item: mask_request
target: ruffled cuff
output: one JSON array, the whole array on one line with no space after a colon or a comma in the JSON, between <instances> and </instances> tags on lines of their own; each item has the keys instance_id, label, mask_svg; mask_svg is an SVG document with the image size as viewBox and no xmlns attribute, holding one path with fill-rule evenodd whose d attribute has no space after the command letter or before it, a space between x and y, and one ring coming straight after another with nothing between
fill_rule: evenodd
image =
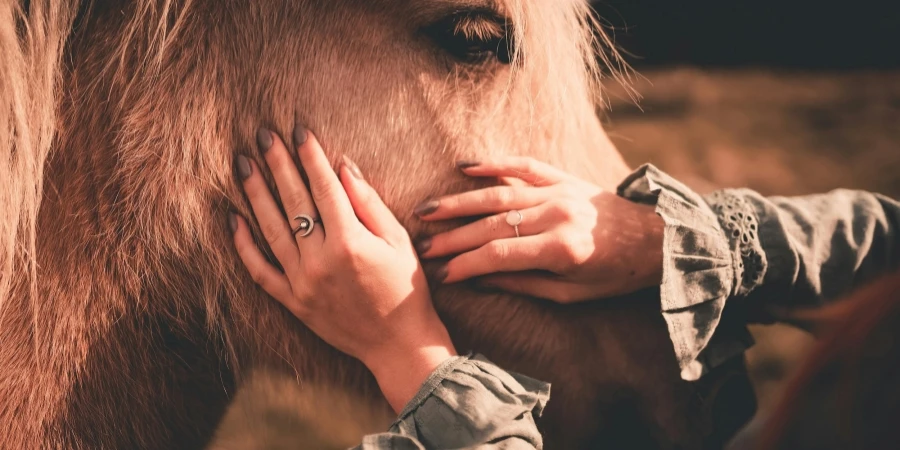
<instances>
[{"instance_id":1,"label":"ruffled cuff","mask_svg":"<svg viewBox=\"0 0 900 450\"><path fill-rule=\"evenodd\" d=\"M535 448L542 448L541 438L534 421L534 417L540 417L549 398L550 388L549 384L518 374L504 371L480 355L450 358L439 366L424 383L416 395L406 406L387 434L367 437L367 439L397 439L402 436L421 443L426 448L468 448L483 444L505 440L514 440L529 444Z\"/></svg>"},{"instance_id":2,"label":"ruffled cuff","mask_svg":"<svg viewBox=\"0 0 900 450\"><path fill-rule=\"evenodd\" d=\"M740 248L735 256L730 233L723 230L720 214L701 196L650 164L646 164L627 177L618 189L618 194L626 199L656 206L655 211L664 221L662 282L660 288L661 309L669 331L683 379L690 381L698 380L706 371L740 353L752 344L752 339L745 327L713 338L713 333L719 324L726 301L731 297L744 292L742 278L745 273Z\"/></svg>"}]
</instances>

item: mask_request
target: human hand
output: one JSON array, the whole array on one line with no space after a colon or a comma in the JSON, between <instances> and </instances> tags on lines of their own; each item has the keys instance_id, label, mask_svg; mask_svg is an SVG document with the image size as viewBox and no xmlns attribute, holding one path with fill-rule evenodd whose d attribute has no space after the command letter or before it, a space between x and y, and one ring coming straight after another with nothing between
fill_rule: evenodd
<instances>
[{"instance_id":1,"label":"human hand","mask_svg":"<svg viewBox=\"0 0 900 450\"><path fill-rule=\"evenodd\" d=\"M416 214L427 222L472 216L489 216L463 226L419 241L416 246L422 258L434 258L456 254L437 272L446 284L477 277L480 285L567 303L628 293L661 283L663 222L652 206L634 203L532 158L506 157L475 162L463 161L457 165L466 175L474 177L500 177L508 181L507 185L492 187L425 201L416 208Z\"/></svg>"},{"instance_id":2,"label":"human hand","mask_svg":"<svg viewBox=\"0 0 900 450\"><path fill-rule=\"evenodd\" d=\"M311 194L285 146L276 134L264 129L259 130L257 140L275 180L283 207L294 226L294 232L279 208L258 167L252 160L240 155L235 160L236 169L261 230L273 253L284 269L284 274L267 261L255 244L246 221L233 213L228 216L238 253L254 280L326 342L363 362L373 373L391 406L399 412L418 390L421 384L439 364L456 353L445 327L434 310L425 277L407 233L350 159L345 156L337 176L313 134L299 126L294 131L294 139L301 163L309 179Z\"/></svg>"}]
</instances>

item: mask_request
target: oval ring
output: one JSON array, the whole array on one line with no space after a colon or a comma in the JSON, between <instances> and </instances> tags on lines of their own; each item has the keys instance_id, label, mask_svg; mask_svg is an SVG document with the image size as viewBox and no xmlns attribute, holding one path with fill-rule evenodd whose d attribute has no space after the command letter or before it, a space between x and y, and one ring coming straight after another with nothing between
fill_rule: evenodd
<instances>
[{"instance_id":1,"label":"oval ring","mask_svg":"<svg viewBox=\"0 0 900 450\"><path fill-rule=\"evenodd\" d=\"M516 235L516 237L520 237L518 226L522 223L524 218L521 212L517 210L512 210L507 213L506 218L506 223L514 228Z\"/></svg>"},{"instance_id":2,"label":"oval ring","mask_svg":"<svg viewBox=\"0 0 900 450\"><path fill-rule=\"evenodd\" d=\"M296 237L300 232L299 237L305 237L312 233L313 229L314 231L316 221L309 215L304 214L300 214L293 218L295 221L299 221L299 224L293 229L293 233Z\"/></svg>"}]
</instances>

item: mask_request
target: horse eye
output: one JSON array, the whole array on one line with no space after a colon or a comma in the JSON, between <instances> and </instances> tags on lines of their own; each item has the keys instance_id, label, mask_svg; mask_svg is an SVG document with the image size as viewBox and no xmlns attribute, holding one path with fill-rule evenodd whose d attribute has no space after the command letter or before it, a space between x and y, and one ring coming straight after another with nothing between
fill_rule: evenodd
<instances>
[{"instance_id":1,"label":"horse eye","mask_svg":"<svg viewBox=\"0 0 900 450\"><path fill-rule=\"evenodd\" d=\"M466 11L455 13L440 20L425 28L425 33L433 40L436 45L459 61L468 64L476 64L486 62L493 58L503 64L510 64L513 51L510 27L506 20L489 11Z\"/></svg>"}]
</instances>

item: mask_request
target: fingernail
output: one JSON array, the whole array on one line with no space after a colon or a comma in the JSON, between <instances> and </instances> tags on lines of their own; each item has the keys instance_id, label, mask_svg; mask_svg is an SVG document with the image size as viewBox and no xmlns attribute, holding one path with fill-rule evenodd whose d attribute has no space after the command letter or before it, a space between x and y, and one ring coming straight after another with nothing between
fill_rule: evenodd
<instances>
[{"instance_id":1,"label":"fingernail","mask_svg":"<svg viewBox=\"0 0 900 450\"><path fill-rule=\"evenodd\" d=\"M432 245L432 238L427 237L421 239L416 242L414 246L418 253L423 254L427 252L431 249Z\"/></svg>"},{"instance_id":2,"label":"fingernail","mask_svg":"<svg viewBox=\"0 0 900 450\"><path fill-rule=\"evenodd\" d=\"M300 146L304 144L307 140L308 134L308 130L304 126L300 124L296 124L293 132L293 136L295 148Z\"/></svg>"},{"instance_id":3,"label":"fingernail","mask_svg":"<svg viewBox=\"0 0 900 450\"><path fill-rule=\"evenodd\" d=\"M342 158L344 163L348 168L353 176L360 180L365 180L360 170L356 164L347 156L344 154Z\"/></svg>"},{"instance_id":4,"label":"fingernail","mask_svg":"<svg viewBox=\"0 0 900 450\"><path fill-rule=\"evenodd\" d=\"M252 168L249 161L246 157L242 155L238 155L235 160L235 164L238 176L242 181L247 179L252 173Z\"/></svg>"},{"instance_id":5,"label":"fingernail","mask_svg":"<svg viewBox=\"0 0 900 450\"><path fill-rule=\"evenodd\" d=\"M237 216L232 210L228 214L228 224L230 229L232 233L235 233L237 229L238 225Z\"/></svg>"},{"instance_id":6,"label":"fingernail","mask_svg":"<svg viewBox=\"0 0 900 450\"><path fill-rule=\"evenodd\" d=\"M270 149L273 144L273 136L271 131L265 128L261 127L257 131L256 140L257 138L257 143L262 153L264 154Z\"/></svg>"},{"instance_id":7,"label":"fingernail","mask_svg":"<svg viewBox=\"0 0 900 450\"><path fill-rule=\"evenodd\" d=\"M427 200L414 208L414 213L419 216L425 216L433 213L437 210L439 206L439 202L436 200Z\"/></svg>"},{"instance_id":8,"label":"fingernail","mask_svg":"<svg viewBox=\"0 0 900 450\"><path fill-rule=\"evenodd\" d=\"M457 161L456 165L458 169L464 169L473 167L477 166L481 164L480 161L472 160L459 160L461 161Z\"/></svg>"},{"instance_id":9,"label":"fingernail","mask_svg":"<svg viewBox=\"0 0 900 450\"><path fill-rule=\"evenodd\" d=\"M436 270L434 274L435 278L438 282L442 282L447 278L448 274L448 269L446 265L446 264L440 267Z\"/></svg>"}]
</instances>

